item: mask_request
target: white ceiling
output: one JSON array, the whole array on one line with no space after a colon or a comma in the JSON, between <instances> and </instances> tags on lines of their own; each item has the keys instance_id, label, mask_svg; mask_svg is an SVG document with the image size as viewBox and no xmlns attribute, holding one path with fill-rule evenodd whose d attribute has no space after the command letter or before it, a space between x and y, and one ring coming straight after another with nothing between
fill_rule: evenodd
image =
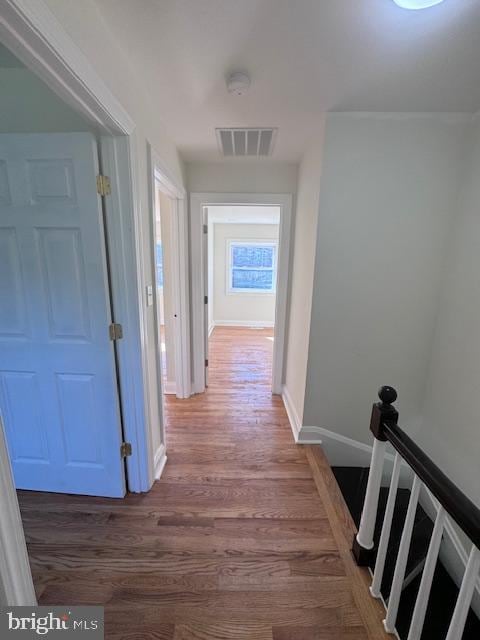
<instances>
[{"instance_id":1,"label":"white ceiling","mask_svg":"<svg viewBox=\"0 0 480 640\"><path fill-rule=\"evenodd\" d=\"M212 205L208 207L208 223L236 224L274 224L278 225L280 222L280 207L276 206L242 205Z\"/></svg>"},{"instance_id":2,"label":"white ceiling","mask_svg":"<svg viewBox=\"0 0 480 640\"><path fill-rule=\"evenodd\" d=\"M320 126L324 111L397 111L474 112L480 108L480 0L446 0L441 4L423 11L406 11L387 0L95 0L114 36L127 52L133 67L148 87L162 120L187 161L220 161L214 127L272 126L280 128L273 156L273 161L297 161ZM225 73L239 69L251 73L252 84L248 93L241 97L229 95L225 88Z\"/></svg>"}]
</instances>

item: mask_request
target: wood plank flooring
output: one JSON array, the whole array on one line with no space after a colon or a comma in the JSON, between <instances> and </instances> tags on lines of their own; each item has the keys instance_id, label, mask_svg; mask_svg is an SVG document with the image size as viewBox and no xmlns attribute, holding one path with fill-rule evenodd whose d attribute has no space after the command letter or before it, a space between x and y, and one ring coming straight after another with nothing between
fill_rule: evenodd
<instances>
[{"instance_id":1,"label":"wood plank flooring","mask_svg":"<svg viewBox=\"0 0 480 640\"><path fill-rule=\"evenodd\" d=\"M271 330L215 328L210 345L210 379L207 393L182 401L168 395L165 408L168 461L162 477L148 494L130 495L121 500L27 492L18 492L36 588L41 604L104 604L107 638L115 640L361 640L386 637L381 628L382 612L368 594L365 574L355 566L348 552L353 528L320 449L295 446L281 398L270 395L273 336Z\"/></svg>"}]
</instances>

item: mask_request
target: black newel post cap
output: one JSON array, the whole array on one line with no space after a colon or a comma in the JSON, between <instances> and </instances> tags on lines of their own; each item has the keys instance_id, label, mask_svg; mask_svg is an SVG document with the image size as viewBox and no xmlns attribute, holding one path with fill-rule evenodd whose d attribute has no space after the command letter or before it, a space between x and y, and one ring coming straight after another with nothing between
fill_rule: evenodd
<instances>
[{"instance_id":1,"label":"black newel post cap","mask_svg":"<svg viewBox=\"0 0 480 640\"><path fill-rule=\"evenodd\" d=\"M393 387L385 385L379 388L378 395L383 404L391 404L396 401L398 396L397 392Z\"/></svg>"},{"instance_id":2,"label":"black newel post cap","mask_svg":"<svg viewBox=\"0 0 480 640\"><path fill-rule=\"evenodd\" d=\"M377 440L386 441L386 438L384 434L383 424L386 422L392 422L397 423L398 419L398 412L392 404L397 398L397 392L392 386L382 386L378 392L378 397L380 398L380 402L373 404L370 425L370 429Z\"/></svg>"}]
</instances>

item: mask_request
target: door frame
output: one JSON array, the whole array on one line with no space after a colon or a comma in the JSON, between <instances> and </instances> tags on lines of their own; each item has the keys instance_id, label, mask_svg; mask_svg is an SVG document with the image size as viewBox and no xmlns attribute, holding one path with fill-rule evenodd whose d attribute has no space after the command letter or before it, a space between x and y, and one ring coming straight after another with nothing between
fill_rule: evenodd
<instances>
[{"instance_id":1,"label":"door frame","mask_svg":"<svg viewBox=\"0 0 480 640\"><path fill-rule=\"evenodd\" d=\"M172 245L171 252L173 257L172 266L172 299L176 317L174 333L175 355L175 391L176 397L182 399L190 397L191 393L190 330L190 314L188 268L188 221L186 201L186 190L173 179L169 174L157 152L148 144L147 152L149 185L149 199L151 230L152 259L152 282L156 283L155 248L155 195L156 183L160 184L162 192L171 198L173 205ZM160 328L158 313L158 293L155 285L153 292L154 316L157 329L155 333L157 360L157 378L159 382L159 397L163 397L161 374L162 367L160 349L161 345ZM164 425L162 425L162 441L166 443Z\"/></svg>"},{"instance_id":2,"label":"door frame","mask_svg":"<svg viewBox=\"0 0 480 640\"><path fill-rule=\"evenodd\" d=\"M292 225L292 204L293 198L291 194L245 193L197 193L190 194L191 282L193 369L193 393L201 393L205 391L205 350L204 341L205 329L204 308L205 290L203 274L205 259L203 244L203 210L210 205L243 205L278 206L280 210L280 218L278 250L277 279L275 314L275 337L273 351L272 376L272 393L281 395L283 385L286 344L287 316L290 267L290 245Z\"/></svg>"},{"instance_id":3,"label":"door frame","mask_svg":"<svg viewBox=\"0 0 480 640\"><path fill-rule=\"evenodd\" d=\"M112 195L110 217L115 211L115 223L109 225L108 240L113 269L112 292L116 321L123 324L125 338L119 342L120 377L125 438L132 443L133 453L127 460L127 481L130 492L144 492L150 489L155 477L154 454L147 417L148 397L146 393L147 368L146 311L143 302L143 272L141 266L140 191L136 124L111 92L79 47L75 44L43 0L3 0L0 12L0 40L31 70L35 73L63 100L94 123L99 134L102 166L112 174ZM0 592L4 594L9 605L32 605L36 602L15 489L10 471L10 464L4 442L3 426L0 421L0 514L0 543L5 555L0 555Z\"/></svg>"}]
</instances>

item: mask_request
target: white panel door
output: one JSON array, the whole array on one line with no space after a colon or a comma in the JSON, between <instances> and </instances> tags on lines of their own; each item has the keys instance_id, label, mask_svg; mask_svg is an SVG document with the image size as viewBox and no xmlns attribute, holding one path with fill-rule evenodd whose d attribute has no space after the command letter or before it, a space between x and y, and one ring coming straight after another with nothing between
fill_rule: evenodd
<instances>
[{"instance_id":1,"label":"white panel door","mask_svg":"<svg viewBox=\"0 0 480 640\"><path fill-rule=\"evenodd\" d=\"M113 346L109 338L110 310L101 204L96 188L98 158L95 138L87 133L0 135L0 407L5 423L8 446L17 488L35 490L117 497L125 495L124 465L120 455L121 431Z\"/></svg>"}]
</instances>

